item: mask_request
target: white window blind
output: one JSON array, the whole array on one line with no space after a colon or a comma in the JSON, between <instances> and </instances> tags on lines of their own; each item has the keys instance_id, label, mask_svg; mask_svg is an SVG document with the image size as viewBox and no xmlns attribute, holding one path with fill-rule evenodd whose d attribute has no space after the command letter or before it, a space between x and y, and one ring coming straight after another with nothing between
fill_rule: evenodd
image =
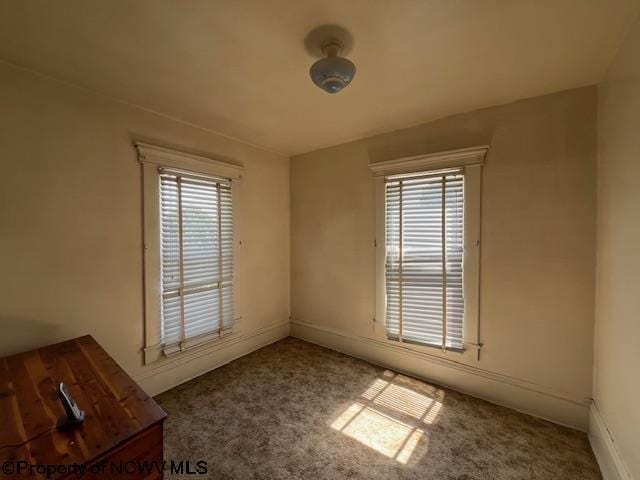
<instances>
[{"instance_id":1,"label":"white window blind","mask_svg":"<svg viewBox=\"0 0 640 480\"><path fill-rule=\"evenodd\" d=\"M403 177L388 177L385 181L385 225L386 243L385 270L386 300L386 329L388 338L405 342L437 346L450 349L461 349L463 345L464 298L463 293L463 245L464 179L462 170L450 170Z\"/></svg>"},{"instance_id":2,"label":"white window blind","mask_svg":"<svg viewBox=\"0 0 640 480\"><path fill-rule=\"evenodd\" d=\"M233 252L232 187L230 180L212 177L193 175L167 169L160 169L161 292L162 340L166 353L184 348L187 343L197 343L223 334L231 329L233 320Z\"/></svg>"}]
</instances>

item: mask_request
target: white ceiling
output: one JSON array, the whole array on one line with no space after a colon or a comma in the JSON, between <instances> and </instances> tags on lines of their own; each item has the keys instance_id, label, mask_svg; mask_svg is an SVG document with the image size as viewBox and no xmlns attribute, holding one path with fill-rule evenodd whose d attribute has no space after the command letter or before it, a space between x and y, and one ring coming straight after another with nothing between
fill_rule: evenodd
<instances>
[{"instance_id":1,"label":"white ceiling","mask_svg":"<svg viewBox=\"0 0 640 480\"><path fill-rule=\"evenodd\" d=\"M460 112L600 81L624 34L640 12L640 0L189 0L0 0L0 58L259 146L289 154L300 153ZM313 86L307 74L313 59L304 48L304 38L309 31L321 24L341 24L353 34L355 44L349 56L359 69L350 88L332 96Z\"/></svg>"}]
</instances>

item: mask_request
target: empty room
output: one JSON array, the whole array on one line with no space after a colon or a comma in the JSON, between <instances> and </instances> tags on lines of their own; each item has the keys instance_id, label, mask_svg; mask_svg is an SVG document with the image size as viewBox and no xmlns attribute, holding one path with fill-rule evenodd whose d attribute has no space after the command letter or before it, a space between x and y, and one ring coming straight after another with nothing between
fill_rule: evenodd
<instances>
[{"instance_id":1,"label":"empty room","mask_svg":"<svg viewBox=\"0 0 640 480\"><path fill-rule=\"evenodd\" d=\"M0 0L0 423L0 479L441 480L640 480L640 0Z\"/></svg>"}]
</instances>

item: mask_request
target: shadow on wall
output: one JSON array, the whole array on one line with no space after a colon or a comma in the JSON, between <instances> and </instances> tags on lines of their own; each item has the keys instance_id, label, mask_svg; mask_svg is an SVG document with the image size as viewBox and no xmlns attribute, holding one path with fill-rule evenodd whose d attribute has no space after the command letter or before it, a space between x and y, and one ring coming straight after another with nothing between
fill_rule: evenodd
<instances>
[{"instance_id":1,"label":"shadow on wall","mask_svg":"<svg viewBox=\"0 0 640 480\"><path fill-rule=\"evenodd\" d=\"M0 317L0 325L3 331L11 331L11 339L10 344L7 336L0 337L0 357L3 357L30 350L61 341L64 339L61 334L59 325L32 318L22 317Z\"/></svg>"},{"instance_id":2,"label":"shadow on wall","mask_svg":"<svg viewBox=\"0 0 640 480\"><path fill-rule=\"evenodd\" d=\"M453 132L448 131L449 119L442 119L429 124L436 133L426 131L422 134L416 134L413 130L419 131L421 127L415 127L407 132L403 131L397 132L398 139L384 135L366 139L369 162L373 163L401 158L481 145L492 145L495 133L495 126L483 127L471 127L461 133L457 131Z\"/></svg>"}]
</instances>

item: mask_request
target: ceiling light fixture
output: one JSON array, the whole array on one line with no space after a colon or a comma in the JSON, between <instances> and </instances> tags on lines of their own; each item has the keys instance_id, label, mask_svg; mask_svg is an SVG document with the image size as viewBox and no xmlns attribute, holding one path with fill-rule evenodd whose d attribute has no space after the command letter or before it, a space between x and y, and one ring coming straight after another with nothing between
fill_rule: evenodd
<instances>
[{"instance_id":1,"label":"ceiling light fixture","mask_svg":"<svg viewBox=\"0 0 640 480\"><path fill-rule=\"evenodd\" d=\"M356 69L354 63L347 59L340 56L343 50L343 44L340 40L334 39L329 39L321 44L322 53L325 57L315 62L310 69L310 76L314 84L325 91L332 94L337 93L350 84L355 75Z\"/></svg>"}]
</instances>

